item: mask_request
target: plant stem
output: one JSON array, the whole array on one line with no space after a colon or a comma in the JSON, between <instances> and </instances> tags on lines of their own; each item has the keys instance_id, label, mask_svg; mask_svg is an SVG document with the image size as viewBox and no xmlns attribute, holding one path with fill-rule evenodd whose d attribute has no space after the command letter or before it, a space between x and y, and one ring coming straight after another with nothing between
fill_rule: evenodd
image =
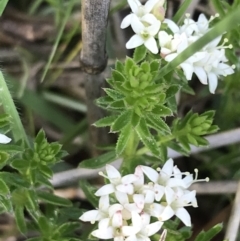
<instances>
[{"instance_id":1,"label":"plant stem","mask_svg":"<svg viewBox=\"0 0 240 241\"><path fill-rule=\"evenodd\" d=\"M27 137L21 121L19 115L17 111L11 95L7 86L3 75L1 71L0 72L0 103L2 103L5 111L11 118L11 124L10 122L12 133L13 133L13 137L15 141L16 142L20 140L22 140L22 145L24 142L24 141L28 144L29 144L28 139Z\"/></svg>"}]
</instances>

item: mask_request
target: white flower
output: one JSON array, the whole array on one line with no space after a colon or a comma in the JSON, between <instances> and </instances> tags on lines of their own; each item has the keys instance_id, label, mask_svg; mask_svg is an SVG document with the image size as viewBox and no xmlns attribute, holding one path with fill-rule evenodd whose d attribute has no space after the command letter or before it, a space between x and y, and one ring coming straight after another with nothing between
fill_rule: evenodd
<instances>
[{"instance_id":1,"label":"white flower","mask_svg":"<svg viewBox=\"0 0 240 241\"><path fill-rule=\"evenodd\" d=\"M150 241L150 238L148 238L160 230L163 224L163 222L158 221L150 224L150 220L148 216L141 216L136 212L132 212L132 226L123 226L122 229L122 233L128 237L124 240L127 241L142 241L142 240L146 241Z\"/></svg>"},{"instance_id":2,"label":"white flower","mask_svg":"<svg viewBox=\"0 0 240 241\"><path fill-rule=\"evenodd\" d=\"M189 214L185 208L183 207L185 206L189 206L189 203L191 206L191 203L195 203L196 197L195 199L196 191L186 192L184 192L181 188L177 188L175 191L171 188L167 186L166 188L165 186L165 193L167 204L167 205L162 213L159 217L159 220L164 221L168 220L174 215L175 215L187 226L191 226L191 219Z\"/></svg>"},{"instance_id":3,"label":"white flower","mask_svg":"<svg viewBox=\"0 0 240 241\"><path fill-rule=\"evenodd\" d=\"M106 177L103 173L98 173L101 175L108 179L109 179L110 183L105 185L98 190L95 194L97 196L110 195L108 194L115 193L116 197L121 204L124 204L128 202L128 198L127 194L128 194L132 195L134 191L134 188L132 183L137 179L135 175L134 174L130 174L122 177L118 170L114 167L110 165L106 165L106 169L107 175Z\"/></svg>"},{"instance_id":4,"label":"white flower","mask_svg":"<svg viewBox=\"0 0 240 241\"><path fill-rule=\"evenodd\" d=\"M146 48L150 50L152 53L156 54L158 53L158 49L156 41L154 37L158 32L160 28L161 24L161 23L158 19L153 20L154 16L152 15L151 19L146 15L142 18L153 22L150 26L146 26L134 15L132 18L131 27L132 25L133 30L136 34L130 38L130 39L126 44L126 48L129 49L135 48L144 44Z\"/></svg>"},{"instance_id":5,"label":"white flower","mask_svg":"<svg viewBox=\"0 0 240 241\"><path fill-rule=\"evenodd\" d=\"M174 34L174 36L168 34L167 32L163 31L159 31L158 38L159 38L159 42L161 49L161 53L163 57L164 57L169 54L176 51L178 47L182 40L183 37L183 39L185 38L184 34L179 35L178 33Z\"/></svg>"},{"instance_id":6,"label":"white flower","mask_svg":"<svg viewBox=\"0 0 240 241\"><path fill-rule=\"evenodd\" d=\"M124 237L121 231L121 228L117 226L113 226L110 219L105 219L101 221L98 226L98 229L93 231L91 234L96 237L100 239L114 239L114 241L124 241ZM126 225L126 223L123 224Z\"/></svg>"},{"instance_id":7,"label":"white flower","mask_svg":"<svg viewBox=\"0 0 240 241\"><path fill-rule=\"evenodd\" d=\"M6 144L10 142L11 140L12 139L3 134L0 134L0 144Z\"/></svg>"},{"instance_id":8,"label":"white flower","mask_svg":"<svg viewBox=\"0 0 240 241\"><path fill-rule=\"evenodd\" d=\"M156 5L159 0L150 0L145 3L145 5L142 5L139 0L128 0L128 3L132 11L132 13L126 16L123 20L121 24L121 28L123 29L126 28L132 24L132 18L133 16L137 16L138 17L140 21L146 21L146 18L143 18L145 15L150 13L155 5Z\"/></svg>"},{"instance_id":9,"label":"white flower","mask_svg":"<svg viewBox=\"0 0 240 241\"><path fill-rule=\"evenodd\" d=\"M109 205L110 207L109 200L109 196L107 195L103 196L101 196L99 200L99 209L97 210L93 210L85 212L79 219L82 221L87 222L96 223L94 222L99 221L101 220L109 217Z\"/></svg>"}]
</instances>

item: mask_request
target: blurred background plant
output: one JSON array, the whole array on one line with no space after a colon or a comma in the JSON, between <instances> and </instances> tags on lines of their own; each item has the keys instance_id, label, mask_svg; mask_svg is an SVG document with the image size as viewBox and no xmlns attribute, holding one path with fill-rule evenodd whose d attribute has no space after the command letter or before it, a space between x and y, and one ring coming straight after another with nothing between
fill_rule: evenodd
<instances>
[{"instance_id":1,"label":"blurred background plant","mask_svg":"<svg viewBox=\"0 0 240 241\"><path fill-rule=\"evenodd\" d=\"M29 136L34 137L42 127L50 141L59 141L69 154L64 160L53 167L53 173L64 171L78 166L81 161L92 157L89 143L86 113L87 111L85 89L86 74L79 69L79 52L82 48L81 35L81 0L20 0L10 0L0 22L0 58L1 66L21 116L25 128ZM185 87L186 91L179 96L178 115L183 116L191 110L200 113L209 110L216 110L215 124L219 126L220 131L227 131L239 127L240 103L240 51L240 29L238 25L226 36L234 47L226 51L231 63L236 65L235 74L229 76L221 82L215 95L209 94L208 88L200 84L198 80L189 82L191 88ZM233 144L209 151L194 154L189 158L181 157L177 160L178 164L182 169L191 171L197 166L201 171L203 176L209 176L211 180L240 180L240 153L239 144ZM231 204L234 197L230 192L224 195L203 195L199 197L199 208L192 211L194 227L194 235L203 229L207 229L217 223L222 222L226 224L229 216ZM120 30L120 24L122 19L129 11L126 0L116 0L111 3L110 15L107 33L108 69L114 65L116 58L122 60L127 55L131 56L132 52L126 50L125 44L131 34L130 30ZM196 19L201 12L209 16L218 12L221 19L230 11L240 4L240 0L228 1L213 0L209 1L204 0L200 1L193 1L187 11ZM11 216L4 214L1 218L0 227L1 231L0 240L25 240L17 231ZM91 205L87 201L82 194L78 194L79 186L76 182L74 188L66 188L65 191L59 190L60 195L71 199L76 203L82 202L83 206L87 208ZM168 0L167 18L171 18L177 10L182 1ZM223 232L222 232L215 240L223 240ZM82 183L80 187L86 189L87 183ZM109 71L105 70L106 78ZM112 148L101 147L103 150ZM194 91L197 95L190 95ZM92 182L99 183L98 179Z\"/></svg>"}]
</instances>

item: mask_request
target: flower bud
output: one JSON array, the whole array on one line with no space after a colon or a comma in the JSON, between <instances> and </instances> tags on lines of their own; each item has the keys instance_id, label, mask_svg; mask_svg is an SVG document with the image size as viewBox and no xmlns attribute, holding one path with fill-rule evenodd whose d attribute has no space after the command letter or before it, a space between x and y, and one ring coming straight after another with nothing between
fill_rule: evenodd
<instances>
[{"instance_id":1,"label":"flower bud","mask_svg":"<svg viewBox=\"0 0 240 241\"><path fill-rule=\"evenodd\" d=\"M165 0L159 0L155 5L152 10L151 12L158 20L163 21L165 17L165 12L166 12L165 8L164 4L165 6Z\"/></svg>"}]
</instances>

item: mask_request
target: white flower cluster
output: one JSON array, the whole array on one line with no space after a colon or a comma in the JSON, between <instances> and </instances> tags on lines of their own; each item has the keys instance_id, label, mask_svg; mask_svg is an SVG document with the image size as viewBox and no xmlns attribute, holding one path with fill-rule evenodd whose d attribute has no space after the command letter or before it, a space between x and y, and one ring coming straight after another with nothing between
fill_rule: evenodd
<instances>
[{"instance_id":1,"label":"white flower cluster","mask_svg":"<svg viewBox=\"0 0 240 241\"><path fill-rule=\"evenodd\" d=\"M12 140L10 138L3 134L0 134L0 144L6 144L10 142Z\"/></svg>"},{"instance_id":2,"label":"white flower cluster","mask_svg":"<svg viewBox=\"0 0 240 241\"><path fill-rule=\"evenodd\" d=\"M160 55L169 63L191 44L196 41L206 33L209 31L209 24L215 17L211 17L209 22L203 13L200 15L197 22L189 18L189 16L185 19L183 24L180 28L172 21L168 19L164 19L165 11L164 6L165 0L148 0L143 6L139 0L128 0L132 13L126 16L121 23L121 28L125 28L131 25L132 28L135 33L126 44L126 48L129 49L135 48L144 44L148 50L155 54L159 53L159 47L160 49ZM225 39L222 45L218 46L223 36L219 36L200 51L196 53L181 64L180 65L187 80L191 80L194 72L197 76L203 85L209 85L209 89L211 93L215 93L219 76L226 76L234 73L235 66L229 66L226 62L228 61L225 55L225 48L231 48L231 45L225 46L227 40ZM171 36L168 32L160 30L162 21L167 24L170 30L173 34ZM156 37L160 41L157 45Z\"/></svg>"},{"instance_id":3,"label":"white flower cluster","mask_svg":"<svg viewBox=\"0 0 240 241\"><path fill-rule=\"evenodd\" d=\"M132 28L135 33L127 43L125 48L130 49L135 48L143 44L149 49L152 53L157 54L159 51L155 37L159 31L161 26L161 21L158 19L162 19L164 16L164 11L165 11L163 7L165 0L148 0L143 6L139 0L128 0L129 5L132 11L132 13L126 16L123 20L121 24L121 28L125 28L131 25ZM159 14L156 13L156 9L159 9ZM157 16L160 15L160 17Z\"/></svg>"},{"instance_id":4,"label":"white flower cluster","mask_svg":"<svg viewBox=\"0 0 240 241\"><path fill-rule=\"evenodd\" d=\"M211 93L215 93L216 88L218 83L218 76L226 76L234 73L235 66L229 66L226 62L228 61L225 55L225 48L232 48L232 45L225 46L225 44L228 40L224 38L223 45L218 46L223 36L219 36L219 37L215 39L198 52L193 55L182 63L180 65L185 75L187 80L191 80L194 72L199 79L201 83L205 85L209 84L209 89ZM168 35L166 32L162 31L159 32L159 39L161 50L161 56L165 58L166 61L170 62L176 57L191 44L197 40L209 31L209 23L215 18L213 17L208 21L204 14L200 14L197 22L187 17L181 27L178 27L175 23L168 19L165 20L174 35Z\"/></svg>"},{"instance_id":5,"label":"white flower cluster","mask_svg":"<svg viewBox=\"0 0 240 241\"><path fill-rule=\"evenodd\" d=\"M110 183L105 185L98 190L95 195L100 197L99 202L99 208L96 210L92 210L84 213L80 218L80 220L93 223L98 222L98 229L92 232L92 235L101 239L110 239L114 238L114 241L141 241L143 240L150 241L150 237L161 229L163 222L168 220L175 215L187 226L191 226L191 221L190 216L185 207L190 206L197 207L196 195L196 191L189 191L188 188L194 182L203 180L197 180L197 169L195 179L193 179L193 175L189 173L181 173L177 166L174 166L172 159L169 159L161 169L154 170L153 168L146 166L137 166L134 174L130 174L122 177L118 170L110 165L106 165L106 175L101 172L100 174L109 180ZM144 173L150 181L147 185L144 181ZM154 222L151 221L153 216ZM208 181L207 177L204 181Z\"/></svg>"}]
</instances>

